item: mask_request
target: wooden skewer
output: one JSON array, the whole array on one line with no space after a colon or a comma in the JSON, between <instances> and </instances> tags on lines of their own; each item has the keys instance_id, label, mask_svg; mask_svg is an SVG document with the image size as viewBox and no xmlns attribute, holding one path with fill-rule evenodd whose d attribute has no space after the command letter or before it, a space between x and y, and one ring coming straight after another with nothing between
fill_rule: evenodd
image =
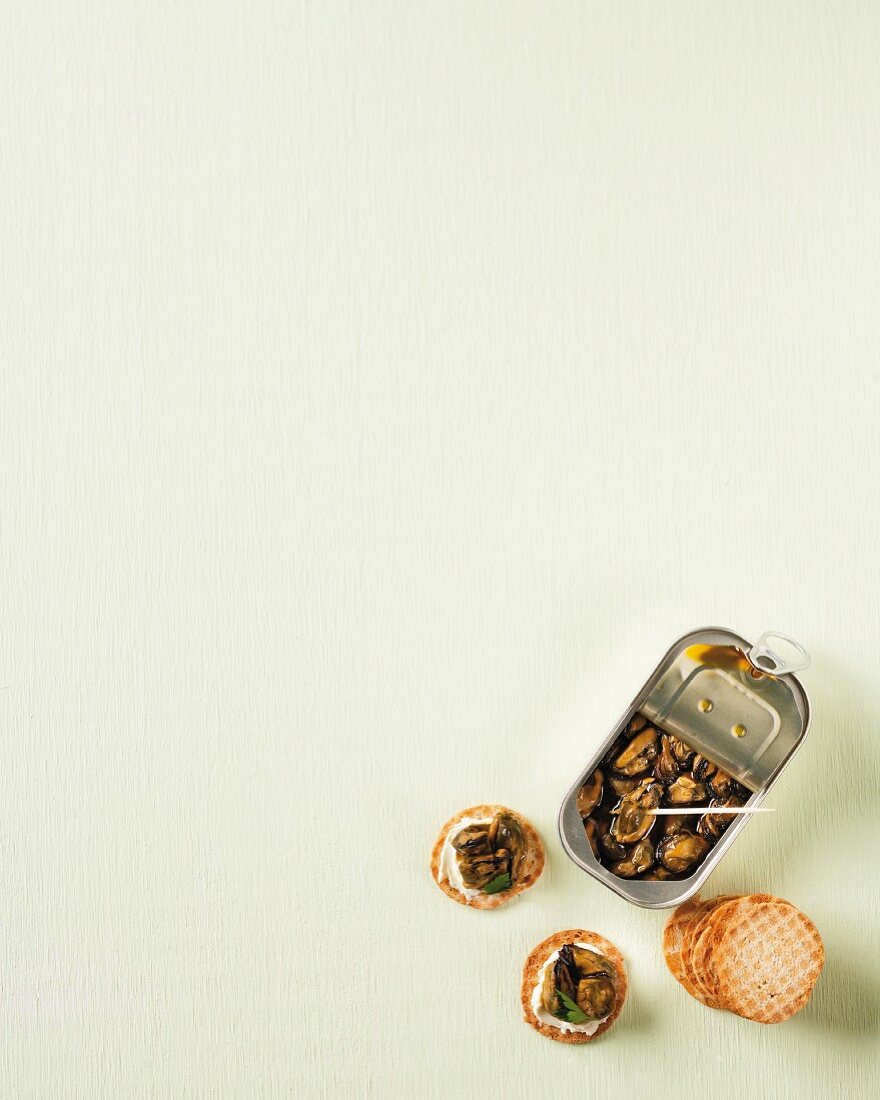
<instances>
[{"instance_id":1,"label":"wooden skewer","mask_svg":"<svg viewBox=\"0 0 880 1100\"><path fill-rule=\"evenodd\" d=\"M767 812L775 812L775 808L769 807L738 807L734 808L716 807L704 807L692 808L685 807L679 808L661 808L636 812L657 816L675 816L689 814L736 814L749 814ZM612 810L611 814L618 814L620 810Z\"/></svg>"}]
</instances>

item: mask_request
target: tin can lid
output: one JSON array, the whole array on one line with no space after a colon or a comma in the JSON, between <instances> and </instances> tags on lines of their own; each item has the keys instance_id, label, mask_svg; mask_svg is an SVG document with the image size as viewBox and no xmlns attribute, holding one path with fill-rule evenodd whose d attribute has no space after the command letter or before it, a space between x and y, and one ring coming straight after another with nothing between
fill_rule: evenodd
<instances>
[{"instance_id":1,"label":"tin can lid","mask_svg":"<svg viewBox=\"0 0 880 1100\"><path fill-rule=\"evenodd\" d=\"M785 763L805 732L807 716L806 697L792 673L808 666L811 659L800 644L778 632L766 631L754 645L726 631L706 630L687 636L652 682L640 707L648 718L715 762L755 792L762 789Z\"/></svg>"}]
</instances>

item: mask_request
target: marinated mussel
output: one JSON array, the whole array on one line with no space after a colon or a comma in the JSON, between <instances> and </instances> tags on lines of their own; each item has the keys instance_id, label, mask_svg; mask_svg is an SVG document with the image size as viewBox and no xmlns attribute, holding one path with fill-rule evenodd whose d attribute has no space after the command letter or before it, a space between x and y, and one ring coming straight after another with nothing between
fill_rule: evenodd
<instances>
[{"instance_id":1,"label":"marinated mussel","mask_svg":"<svg viewBox=\"0 0 880 1100\"><path fill-rule=\"evenodd\" d=\"M618 774L629 777L642 775L650 769L651 764L658 754L658 740L657 731L649 726L634 736L612 762L612 766Z\"/></svg>"},{"instance_id":2,"label":"marinated mussel","mask_svg":"<svg viewBox=\"0 0 880 1100\"><path fill-rule=\"evenodd\" d=\"M573 944L571 948L571 955L581 976L598 976L603 974L613 979L615 975L615 970L613 964L599 952Z\"/></svg>"},{"instance_id":3,"label":"marinated mussel","mask_svg":"<svg viewBox=\"0 0 880 1100\"><path fill-rule=\"evenodd\" d=\"M672 782L680 775L681 767L672 750L672 739L667 735L662 735L661 740L661 746L659 755L654 766L654 775L659 781Z\"/></svg>"},{"instance_id":4,"label":"marinated mussel","mask_svg":"<svg viewBox=\"0 0 880 1100\"><path fill-rule=\"evenodd\" d=\"M689 776L683 775L670 784L666 791L666 798L670 805L674 806L681 805L689 805L703 801L708 797L706 785L696 781Z\"/></svg>"},{"instance_id":5,"label":"marinated mussel","mask_svg":"<svg viewBox=\"0 0 880 1100\"><path fill-rule=\"evenodd\" d=\"M470 889L487 890L491 893L510 888L515 882L525 854L526 844L523 832L518 820L510 814L502 811L495 815L491 822L471 825L458 832L451 841L456 853L463 883Z\"/></svg>"},{"instance_id":6,"label":"marinated mussel","mask_svg":"<svg viewBox=\"0 0 880 1100\"><path fill-rule=\"evenodd\" d=\"M601 833L599 841L600 846L607 856L614 860L624 860L627 851L624 845L617 840L611 832Z\"/></svg>"},{"instance_id":7,"label":"marinated mussel","mask_svg":"<svg viewBox=\"0 0 880 1100\"><path fill-rule=\"evenodd\" d=\"M734 794L724 799L712 799L709 804L707 813L700 817L696 830L699 835L715 843L734 818L730 815L717 813L713 814L711 810L717 807L737 807L742 805L742 799Z\"/></svg>"},{"instance_id":8,"label":"marinated mussel","mask_svg":"<svg viewBox=\"0 0 880 1100\"><path fill-rule=\"evenodd\" d=\"M695 752L686 743L679 739L670 735L669 740L672 753L678 763L684 767L687 767L695 756Z\"/></svg>"},{"instance_id":9,"label":"marinated mussel","mask_svg":"<svg viewBox=\"0 0 880 1100\"><path fill-rule=\"evenodd\" d=\"M687 871L702 860L708 852L711 846L706 838L687 831L680 831L662 840L658 846L657 852L661 863L670 871L674 873L681 873Z\"/></svg>"},{"instance_id":10,"label":"marinated mussel","mask_svg":"<svg viewBox=\"0 0 880 1100\"><path fill-rule=\"evenodd\" d=\"M613 864L610 869L620 877L633 878L649 870L655 864L655 857L654 848L650 840L646 837L635 845L625 859Z\"/></svg>"},{"instance_id":11,"label":"marinated mussel","mask_svg":"<svg viewBox=\"0 0 880 1100\"><path fill-rule=\"evenodd\" d=\"M468 887L474 889L482 889L498 876L509 873L508 853L504 850L483 855L477 855L465 858L459 858L459 865L463 882Z\"/></svg>"},{"instance_id":12,"label":"marinated mussel","mask_svg":"<svg viewBox=\"0 0 880 1100\"><path fill-rule=\"evenodd\" d=\"M468 857L492 854L493 848L489 835L489 824L484 823L469 826L459 831L452 840L452 845L460 855Z\"/></svg>"},{"instance_id":13,"label":"marinated mussel","mask_svg":"<svg viewBox=\"0 0 880 1100\"><path fill-rule=\"evenodd\" d=\"M621 800L611 827L611 834L622 845L634 844L646 836L654 824L656 819L650 811L659 807L663 792L662 785L652 780L647 781L628 794Z\"/></svg>"},{"instance_id":14,"label":"marinated mussel","mask_svg":"<svg viewBox=\"0 0 880 1100\"><path fill-rule=\"evenodd\" d=\"M729 793L732 788L733 780L731 776L720 768L716 766L712 772L706 778L706 783L711 793L718 797L724 797Z\"/></svg>"},{"instance_id":15,"label":"marinated mussel","mask_svg":"<svg viewBox=\"0 0 880 1100\"><path fill-rule=\"evenodd\" d=\"M577 801L578 810L583 818L588 818L602 798L604 778L603 770L597 769L587 782L583 784L578 794Z\"/></svg>"},{"instance_id":16,"label":"marinated mussel","mask_svg":"<svg viewBox=\"0 0 880 1100\"><path fill-rule=\"evenodd\" d=\"M575 1000L578 1007L588 1020L601 1020L610 1014L614 1006L615 996L615 988L612 980L604 975L598 974L583 978L579 981Z\"/></svg>"},{"instance_id":17,"label":"marinated mussel","mask_svg":"<svg viewBox=\"0 0 880 1100\"><path fill-rule=\"evenodd\" d=\"M612 963L599 953L567 943L560 950L556 961L546 969L541 992L541 1001L545 1010L559 1019L575 1023L600 1020L609 1015L613 1009L616 995L614 981L615 971Z\"/></svg>"},{"instance_id":18,"label":"marinated mussel","mask_svg":"<svg viewBox=\"0 0 880 1100\"><path fill-rule=\"evenodd\" d=\"M494 818L489 829L489 838L496 850L496 854L503 850L507 850L509 861L511 879L512 883L517 877L525 854L526 842L520 823L512 814L505 812L499 812Z\"/></svg>"},{"instance_id":19,"label":"marinated mussel","mask_svg":"<svg viewBox=\"0 0 880 1100\"><path fill-rule=\"evenodd\" d=\"M615 795L620 799L640 785L639 779L623 777L609 774L608 781Z\"/></svg>"}]
</instances>

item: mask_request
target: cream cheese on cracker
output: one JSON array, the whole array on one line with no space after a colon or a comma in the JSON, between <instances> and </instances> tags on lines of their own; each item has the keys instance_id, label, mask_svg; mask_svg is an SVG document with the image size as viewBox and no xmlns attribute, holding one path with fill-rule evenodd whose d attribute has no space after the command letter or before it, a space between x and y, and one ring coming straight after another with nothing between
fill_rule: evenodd
<instances>
[{"instance_id":1,"label":"cream cheese on cracker","mask_svg":"<svg viewBox=\"0 0 880 1100\"><path fill-rule=\"evenodd\" d=\"M457 858L458 854L453 846L452 841L463 830L472 825L491 824L492 818L477 818L465 817L460 820L453 829L447 833L439 859L438 874L439 881L448 881L451 886L469 900L480 895L482 891L478 888L471 888L466 886L463 880Z\"/></svg>"},{"instance_id":2,"label":"cream cheese on cracker","mask_svg":"<svg viewBox=\"0 0 880 1100\"><path fill-rule=\"evenodd\" d=\"M555 963L559 956L561 948L551 954L543 965L539 973L537 983L532 993L531 1002L532 1011L540 1022L566 1033L570 1032L591 1035L595 1033L599 1027L608 1017L610 1013L600 1019L577 1024L570 1023L554 1016L545 1009L542 1003L542 994L544 978L548 968ZM575 946L592 952L598 955L602 955L594 946L576 941Z\"/></svg>"}]
</instances>

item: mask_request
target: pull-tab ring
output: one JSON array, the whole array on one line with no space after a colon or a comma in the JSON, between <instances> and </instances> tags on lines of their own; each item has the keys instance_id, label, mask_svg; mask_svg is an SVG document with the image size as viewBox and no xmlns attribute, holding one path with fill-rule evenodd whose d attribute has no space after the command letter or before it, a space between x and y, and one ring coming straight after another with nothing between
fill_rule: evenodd
<instances>
[{"instance_id":1,"label":"pull-tab ring","mask_svg":"<svg viewBox=\"0 0 880 1100\"><path fill-rule=\"evenodd\" d=\"M810 666L811 660L806 650L797 642L789 636L773 631L766 631L761 635L748 652L747 656L751 664L760 671L771 676L779 676L802 670ZM780 642L785 644L780 647Z\"/></svg>"}]
</instances>

